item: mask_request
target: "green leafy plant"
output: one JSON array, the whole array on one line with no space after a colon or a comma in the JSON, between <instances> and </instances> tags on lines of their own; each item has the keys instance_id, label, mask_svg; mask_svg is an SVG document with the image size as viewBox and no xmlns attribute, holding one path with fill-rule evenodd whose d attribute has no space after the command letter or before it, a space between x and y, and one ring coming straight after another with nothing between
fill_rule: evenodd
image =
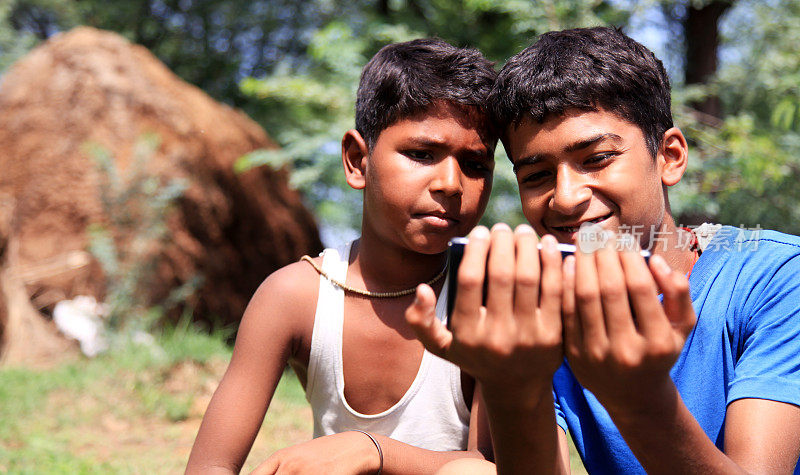
<instances>
[{"instance_id":1,"label":"green leafy plant","mask_svg":"<svg viewBox=\"0 0 800 475\"><path fill-rule=\"evenodd\" d=\"M148 287L154 276L160 249L168 239L167 216L177 200L182 196L188 185L184 180L160 178L148 172L147 164L160 143L156 135L143 135L135 145L131 162L125 171L121 170L112 156L106 149L96 144L88 144L87 149L97 165L100 202L106 220L89 225L89 250L101 265L106 279L106 301L109 313L108 326L113 331L131 330L147 330L163 316L163 312L176 305L184 303L202 281L199 276L172 290L160 305L152 306L149 297L152 293Z\"/></svg>"}]
</instances>

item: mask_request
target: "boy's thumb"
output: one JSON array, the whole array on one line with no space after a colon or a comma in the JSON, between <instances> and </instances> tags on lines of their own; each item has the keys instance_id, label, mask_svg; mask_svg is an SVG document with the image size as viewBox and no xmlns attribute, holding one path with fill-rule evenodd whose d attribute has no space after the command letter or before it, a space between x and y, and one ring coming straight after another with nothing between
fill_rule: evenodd
<instances>
[{"instance_id":1,"label":"boy's thumb","mask_svg":"<svg viewBox=\"0 0 800 475\"><path fill-rule=\"evenodd\" d=\"M671 276L671 287L670 291L664 292L664 308L672 326L679 331L683 340L685 340L691 332L695 325L697 320L690 294L690 290L688 279L682 274L674 271Z\"/></svg>"},{"instance_id":2,"label":"boy's thumb","mask_svg":"<svg viewBox=\"0 0 800 475\"><path fill-rule=\"evenodd\" d=\"M407 322L427 350L437 356L444 358L452 340L452 333L436 318L435 311L436 299L434 291L427 284L421 284L417 287L415 301L406 309L405 318Z\"/></svg>"},{"instance_id":3,"label":"boy's thumb","mask_svg":"<svg viewBox=\"0 0 800 475\"><path fill-rule=\"evenodd\" d=\"M665 263L661 264L656 263L655 267L650 266L659 289L663 295L663 306L664 312L672 328L677 331L681 347L696 324L696 316L690 294L689 280L682 273L671 270ZM655 256L662 262L659 256Z\"/></svg>"}]
</instances>

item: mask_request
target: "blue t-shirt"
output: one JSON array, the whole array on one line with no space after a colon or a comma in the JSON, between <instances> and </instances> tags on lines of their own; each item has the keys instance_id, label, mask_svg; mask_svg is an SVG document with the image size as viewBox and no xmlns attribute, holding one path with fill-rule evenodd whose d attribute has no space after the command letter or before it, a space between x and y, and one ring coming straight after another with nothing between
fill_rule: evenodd
<instances>
[{"instance_id":1,"label":"blue t-shirt","mask_svg":"<svg viewBox=\"0 0 800 475\"><path fill-rule=\"evenodd\" d=\"M767 230L748 231L726 226L719 230L693 267L690 277L690 290L697 322L670 374L685 404L708 436L722 450L726 405L740 398L758 398L800 405L800 238ZM605 410L590 392L581 387L565 361L553 379L557 422L564 429L568 428L589 473L644 473L643 469L621 436ZM794 473L800 475L800 465Z\"/></svg>"}]
</instances>

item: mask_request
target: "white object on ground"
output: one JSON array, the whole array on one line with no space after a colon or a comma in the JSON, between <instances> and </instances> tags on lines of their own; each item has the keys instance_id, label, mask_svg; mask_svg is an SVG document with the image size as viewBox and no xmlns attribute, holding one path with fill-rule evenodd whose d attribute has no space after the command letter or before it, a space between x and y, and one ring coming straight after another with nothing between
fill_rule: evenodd
<instances>
[{"instance_id":1,"label":"white object on ground","mask_svg":"<svg viewBox=\"0 0 800 475\"><path fill-rule=\"evenodd\" d=\"M53 320L59 330L68 337L79 341L81 350L87 357L93 357L107 349L108 344L104 334L104 326L102 317L108 313L107 306L99 303L92 296L77 296L71 300L64 300L57 303L53 312Z\"/></svg>"}]
</instances>

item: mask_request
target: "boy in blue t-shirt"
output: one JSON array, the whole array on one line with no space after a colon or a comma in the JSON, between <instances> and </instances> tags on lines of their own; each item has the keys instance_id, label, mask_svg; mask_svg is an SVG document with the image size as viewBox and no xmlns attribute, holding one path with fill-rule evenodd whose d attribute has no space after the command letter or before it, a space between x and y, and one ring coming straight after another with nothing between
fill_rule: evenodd
<instances>
[{"instance_id":1,"label":"boy in blue t-shirt","mask_svg":"<svg viewBox=\"0 0 800 475\"><path fill-rule=\"evenodd\" d=\"M770 231L704 226L699 233L677 227L671 215L667 188L679 182L687 166L688 147L684 135L672 124L669 82L661 62L647 49L613 28L595 28L550 32L504 65L492 93L498 123L505 128L503 140L517 175L524 214L541 238L541 251L536 252L537 237L526 224L513 232L505 225L473 230L459 272L458 298L452 317L452 333L432 319L433 292L423 285L405 316L429 350L459 364L480 382L491 428L498 472L518 473L569 471L565 431L570 432L587 469L593 473L731 473L742 472L799 473L800 433L800 238ZM561 260L555 241L578 244L578 253ZM449 466L455 473L488 467L466 461ZM580 239L587 224L594 229L595 241ZM653 252L648 263L640 256L639 246Z\"/></svg>"}]
</instances>

